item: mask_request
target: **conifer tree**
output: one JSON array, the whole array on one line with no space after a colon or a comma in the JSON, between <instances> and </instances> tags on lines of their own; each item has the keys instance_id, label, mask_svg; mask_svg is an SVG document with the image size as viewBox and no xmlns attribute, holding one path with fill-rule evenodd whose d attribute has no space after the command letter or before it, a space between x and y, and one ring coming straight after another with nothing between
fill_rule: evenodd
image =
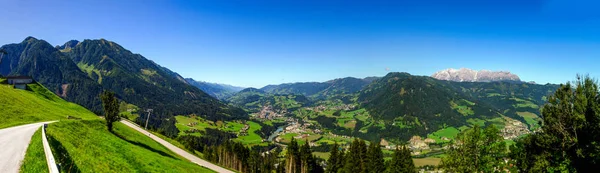
<instances>
[{"instance_id":1,"label":"conifer tree","mask_svg":"<svg viewBox=\"0 0 600 173\"><path fill-rule=\"evenodd\" d=\"M381 151L381 146L376 142L371 142L371 143L368 150L367 157L367 165L366 170L370 173L380 173L384 171L385 171L384 159L382 149Z\"/></svg>"},{"instance_id":2,"label":"conifer tree","mask_svg":"<svg viewBox=\"0 0 600 173\"><path fill-rule=\"evenodd\" d=\"M292 139L289 146L288 145L286 156L286 173L299 173L300 171L300 156L298 144L294 138L292 138Z\"/></svg>"},{"instance_id":3,"label":"conifer tree","mask_svg":"<svg viewBox=\"0 0 600 173\"><path fill-rule=\"evenodd\" d=\"M342 154L340 154L338 142L334 143L332 147L331 146L330 156L327 162L327 167L326 172L329 173L337 173L340 167L339 168L341 162L338 160L342 160L344 159L340 157L344 155Z\"/></svg>"},{"instance_id":4,"label":"conifer tree","mask_svg":"<svg viewBox=\"0 0 600 173\"><path fill-rule=\"evenodd\" d=\"M400 147L397 147L393 155L392 160L388 162L388 167L385 172L388 173L412 173L416 172L416 170L410 154L410 150L405 146Z\"/></svg>"}]
</instances>

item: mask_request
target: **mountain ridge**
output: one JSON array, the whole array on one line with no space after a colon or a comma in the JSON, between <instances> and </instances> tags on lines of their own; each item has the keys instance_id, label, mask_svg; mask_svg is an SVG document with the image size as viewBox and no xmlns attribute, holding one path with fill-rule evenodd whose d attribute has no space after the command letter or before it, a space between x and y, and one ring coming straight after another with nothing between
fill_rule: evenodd
<instances>
[{"instance_id":1,"label":"mountain ridge","mask_svg":"<svg viewBox=\"0 0 600 173\"><path fill-rule=\"evenodd\" d=\"M441 80L446 80L460 82L485 82L502 81L506 81L521 82L520 78L516 75L506 71L498 71L480 70L478 71L466 68L462 68L458 69L449 68L444 70L439 71L431 75L431 77Z\"/></svg>"}]
</instances>

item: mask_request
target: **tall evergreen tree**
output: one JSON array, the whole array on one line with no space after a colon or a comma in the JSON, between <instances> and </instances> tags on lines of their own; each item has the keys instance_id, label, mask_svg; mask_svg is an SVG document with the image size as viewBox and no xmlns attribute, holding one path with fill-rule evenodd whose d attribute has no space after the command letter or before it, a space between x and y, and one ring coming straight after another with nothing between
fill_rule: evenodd
<instances>
[{"instance_id":1,"label":"tall evergreen tree","mask_svg":"<svg viewBox=\"0 0 600 173\"><path fill-rule=\"evenodd\" d=\"M118 121L120 120L119 113L119 102L115 95L115 93L107 91L104 91L101 95L101 100L103 104L104 111L104 115L106 122L107 127L110 132L113 132L113 123Z\"/></svg>"},{"instance_id":2,"label":"tall evergreen tree","mask_svg":"<svg viewBox=\"0 0 600 173\"><path fill-rule=\"evenodd\" d=\"M301 173L307 173L312 172L315 160L314 160L308 141L306 141L302 146L300 149L300 153L301 163L300 168L301 166Z\"/></svg>"},{"instance_id":3,"label":"tall evergreen tree","mask_svg":"<svg viewBox=\"0 0 600 173\"><path fill-rule=\"evenodd\" d=\"M360 172L358 173L366 173L367 171L366 167L367 167L368 162L367 157L367 146L365 141L359 139L358 148L357 147L358 153L358 158L360 161Z\"/></svg>"},{"instance_id":4,"label":"tall evergreen tree","mask_svg":"<svg viewBox=\"0 0 600 173\"><path fill-rule=\"evenodd\" d=\"M295 139L293 137L287 149L286 158L286 173L299 173L300 171L300 162L301 164L299 148L297 143Z\"/></svg>"},{"instance_id":5,"label":"tall evergreen tree","mask_svg":"<svg viewBox=\"0 0 600 173\"><path fill-rule=\"evenodd\" d=\"M574 86L570 83L562 85L553 95L548 98L548 102L542 109L542 114L543 124L540 131L518 141L511 149L524 152L520 153L513 152L511 155L521 172L588 172L600 167L600 95L597 82L588 76L582 78L578 76Z\"/></svg>"},{"instance_id":6,"label":"tall evergreen tree","mask_svg":"<svg viewBox=\"0 0 600 173\"><path fill-rule=\"evenodd\" d=\"M347 173L361 173L363 170L361 164L362 166L360 143L359 139L356 139L351 143L349 151L346 153L344 166L342 172Z\"/></svg>"},{"instance_id":7,"label":"tall evergreen tree","mask_svg":"<svg viewBox=\"0 0 600 173\"><path fill-rule=\"evenodd\" d=\"M405 146L400 147L402 148L398 147L396 148L393 155L392 160L388 162L388 166L385 172L388 173L412 173L416 172L416 170L412 159L410 154L410 150Z\"/></svg>"},{"instance_id":8,"label":"tall evergreen tree","mask_svg":"<svg viewBox=\"0 0 600 173\"><path fill-rule=\"evenodd\" d=\"M327 166L326 171L328 173L337 173L340 167L339 163L342 163L338 160L343 159L340 156L339 146L337 142L333 144L330 151L330 156L327 162Z\"/></svg>"},{"instance_id":9,"label":"tall evergreen tree","mask_svg":"<svg viewBox=\"0 0 600 173\"><path fill-rule=\"evenodd\" d=\"M366 170L370 173L380 173L384 171L385 171L384 158L383 153L381 149L381 145L378 144L380 143L375 142L371 142L368 149L367 156L367 163Z\"/></svg>"}]
</instances>

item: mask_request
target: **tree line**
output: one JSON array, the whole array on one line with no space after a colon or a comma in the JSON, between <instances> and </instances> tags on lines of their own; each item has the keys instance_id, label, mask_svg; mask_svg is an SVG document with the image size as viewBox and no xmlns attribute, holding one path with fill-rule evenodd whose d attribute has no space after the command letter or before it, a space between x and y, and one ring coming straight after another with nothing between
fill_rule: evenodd
<instances>
[{"instance_id":1,"label":"tree line","mask_svg":"<svg viewBox=\"0 0 600 173\"><path fill-rule=\"evenodd\" d=\"M577 80L574 84L568 83L561 85L554 94L548 97L548 103L544 105L541 111L541 128L533 133L518 139L508 148L500 136L497 128L491 126L481 129L477 126L461 133L451 146L447 153L447 157L442 160L442 169L451 172L580 172L589 172L600 168L600 95L597 82L589 77L582 78L578 76Z\"/></svg>"},{"instance_id":2,"label":"tree line","mask_svg":"<svg viewBox=\"0 0 600 173\"><path fill-rule=\"evenodd\" d=\"M378 142L372 142L368 147L364 140L356 139L349 145L348 150L341 149L339 145L336 142L332 147L330 153L330 158L327 160L325 172L328 173L405 173L417 172L416 171L411 155L410 150L405 146L397 147L392 156L392 160L386 161L384 159L384 155Z\"/></svg>"}]
</instances>

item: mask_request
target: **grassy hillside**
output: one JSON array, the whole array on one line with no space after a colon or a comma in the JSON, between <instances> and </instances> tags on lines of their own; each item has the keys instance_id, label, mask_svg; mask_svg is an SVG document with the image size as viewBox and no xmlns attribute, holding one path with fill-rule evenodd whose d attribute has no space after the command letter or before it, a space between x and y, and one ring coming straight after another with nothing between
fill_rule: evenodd
<instances>
[{"instance_id":1,"label":"grassy hillside","mask_svg":"<svg viewBox=\"0 0 600 173\"><path fill-rule=\"evenodd\" d=\"M63 172L73 171L90 172L211 172L211 171L181 158L171 152L163 146L140 133L133 130L120 123L115 123L115 134L110 133L105 126L104 121L100 120L83 120L79 121L69 120L54 123L49 125L47 131L54 153L63 153L57 156L57 160L62 163Z\"/></svg>"},{"instance_id":2,"label":"grassy hillside","mask_svg":"<svg viewBox=\"0 0 600 173\"><path fill-rule=\"evenodd\" d=\"M241 121L221 121L215 122L208 120L203 119L200 117L176 116L177 121L176 126L180 132L179 136L188 135L201 136L206 133L207 128L220 130L220 131L232 133L238 135L234 140L243 144L251 146L258 145L266 145L267 143L262 141L263 138L258 134L262 127L261 125L255 122L251 121L244 121L249 127L245 133L240 133L241 129L246 125ZM195 132L190 132L193 130Z\"/></svg>"},{"instance_id":3,"label":"grassy hillside","mask_svg":"<svg viewBox=\"0 0 600 173\"><path fill-rule=\"evenodd\" d=\"M60 93L61 97L68 101L76 103L83 106L96 113L101 113L102 109L100 100L97 96L101 93L102 89L100 85L93 80L87 77L72 60L46 41L37 39L32 37L29 37L20 43L4 45L1 48L7 51L7 55L3 56L2 64L0 64L0 74L5 76L12 75L21 75L30 76L40 83L54 92Z\"/></svg>"},{"instance_id":4,"label":"grassy hillside","mask_svg":"<svg viewBox=\"0 0 600 173\"><path fill-rule=\"evenodd\" d=\"M46 162L45 155L42 142L42 138L41 127L40 129L36 131L32 137L30 144L26 152L26 154L21 166L20 172L30 172L43 173L48 172L48 167Z\"/></svg>"},{"instance_id":5,"label":"grassy hillside","mask_svg":"<svg viewBox=\"0 0 600 173\"><path fill-rule=\"evenodd\" d=\"M10 85L0 84L0 117L3 121L0 124L0 128L4 128L19 125L36 122L67 119L67 116L75 117L85 119L94 119L98 117L93 113L79 105L65 101L60 98L42 86L36 83L27 85L28 90L13 89Z\"/></svg>"}]
</instances>

